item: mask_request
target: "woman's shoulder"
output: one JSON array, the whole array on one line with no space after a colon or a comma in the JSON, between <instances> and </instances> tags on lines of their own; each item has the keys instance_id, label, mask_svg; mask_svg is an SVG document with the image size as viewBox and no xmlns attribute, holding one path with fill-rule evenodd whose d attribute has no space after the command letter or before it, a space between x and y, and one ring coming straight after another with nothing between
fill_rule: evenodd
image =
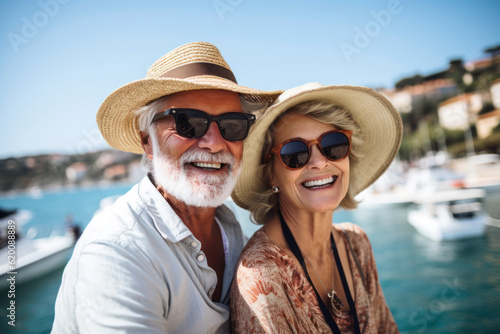
<instances>
[{"instance_id":1,"label":"woman's shoulder","mask_svg":"<svg viewBox=\"0 0 500 334\"><path fill-rule=\"evenodd\" d=\"M336 230L341 232L341 233L349 238L357 240L358 239L364 239L368 240L368 238L364 230L359 226L355 224L348 222L342 222L344 223L333 224L333 225Z\"/></svg>"},{"instance_id":2,"label":"woman's shoulder","mask_svg":"<svg viewBox=\"0 0 500 334\"><path fill-rule=\"evenodd\" d=\"M342 223L338 224L333 224L334 228L341 233L346 244L345 246L355 252L358 257L364 258L372 254L372 248L368 237L364 230L359 226L355 224L351 223Z\"/></svg>"},{"instance_id":3,"label":"woman's shoulder","mask_svg":"<svg viewBox=\"0 0 500 334\"><path fill-rule=\"evenodd\" d=\"M274 245L271 239L267 235L264 231L264 228L261 228L255 232L251 237L242 251L241 255L248 254L258 254L265 253L265 250L269 248L273 248Z\"/></svg>"},{"instance_id":4,"label":"woman's shoulder","mask_svg":"<svg viewBox=\"0 0 500 334\"><path fill-rule=\"evenodd\" d=\"M255 272L267 272L268 274L274 271L278 271L284 267L288 267L290 259L267 235L262 228L252 236L240 255L237 271L248 270Z\"/></svg>"},{"instance_id":5,"label":"woman's shoulder","mask_svg":"<svg viewBox=\"0 0 500 334\"><path fill-rule=\"evenodd\" d=\"M265 257L270 250L275 251L276 246L269 237L268 237L263 228L261 228L253 234L242 251L240 257L240 262L242 258L253 257Z\"/></svg>"}]
</instances>

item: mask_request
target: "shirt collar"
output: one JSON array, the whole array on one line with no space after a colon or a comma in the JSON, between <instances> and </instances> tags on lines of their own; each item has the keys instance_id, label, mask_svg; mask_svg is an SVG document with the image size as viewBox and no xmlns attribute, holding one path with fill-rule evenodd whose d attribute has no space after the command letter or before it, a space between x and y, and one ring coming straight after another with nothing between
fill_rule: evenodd
<instances>
[{"instance_id":1,"label":"shirt collar","mask_svg":"<svg viewBox=\"0 0 500 334\"><path fill-rule=\"evenodd\" d=\"M191 232L178 216L166 200L160 193L147 175L146 175L140 183L139 188L139 195L145 205L145 208L152 218L156 229L164 239L168 239L172 241L177 242L191 235Z\"/></svg>"}]
</instances>

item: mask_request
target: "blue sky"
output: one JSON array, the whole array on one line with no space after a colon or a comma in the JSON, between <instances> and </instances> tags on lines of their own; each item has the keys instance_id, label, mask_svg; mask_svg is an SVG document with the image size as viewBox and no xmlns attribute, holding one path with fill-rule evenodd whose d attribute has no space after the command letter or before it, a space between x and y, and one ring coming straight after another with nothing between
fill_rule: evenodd
<instances>
[{"instance_id":1,"label":"blue sky","mask_svg":"<svg viewBox=\"0 0 500 334\"><path fill-rule=\"evenodd\" d=\"M53 153L75 154L108 147L97 131L95 116L100 105L111 92L130 81L141 79L154 61L172 49L186 43L202 40L216 44L234 72L240 84L267 90L286 89L312 81L328 84L348 84L375 87L391 87L402 77L418 73L429 74L446 68L449 60L458 57L468 61L482 57L485 47L500 44L500 1L451 1L404 0L368 1L337 0L269 1L255 0L115 1L53 0L27 1L1 0L0 6L0 114L2 127L0 133L0 158L32 154Z\"/></svg>"}]
</instances>

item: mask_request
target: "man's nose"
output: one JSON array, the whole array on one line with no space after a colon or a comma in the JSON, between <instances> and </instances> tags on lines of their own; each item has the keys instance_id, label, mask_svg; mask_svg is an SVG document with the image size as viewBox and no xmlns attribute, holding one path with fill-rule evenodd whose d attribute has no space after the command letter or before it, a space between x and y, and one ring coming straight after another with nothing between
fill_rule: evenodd
<instances>
[{"instance_id":1,"label":"man's nose","mask_svg":"<svg viewBox=\"0 0 500 334\"><path fill-rule=\"evenodd\" d=\"M208 130L203 137L200 138L197 143L200 148L208 149L211 153L215 153L220 151L224 149L226 145L225 141L221 135L217 123L213 121L210 125Z\"/></svg>"}]
</instances>

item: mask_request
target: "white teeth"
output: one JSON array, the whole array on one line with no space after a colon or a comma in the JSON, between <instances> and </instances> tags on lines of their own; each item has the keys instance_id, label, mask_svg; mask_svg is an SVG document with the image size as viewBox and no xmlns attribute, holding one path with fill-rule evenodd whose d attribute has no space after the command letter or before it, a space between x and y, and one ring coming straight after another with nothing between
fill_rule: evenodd
<instances>
[{"instance_id":1,"label":"white teeth","mask_svg":"<svg viewBox=\"0 0 500 334\"><path fill-rule=\"evenodd\" d=\"M333 176L326 178L325 179L312 181L304 182L303 185L308 188L311 187L315 187L320 186L334 182L333 181Z\"/></svg>"},{"instance_id":2,"label":"white teeth","mask_svg":"<svg viewBox=\"0 0 500 334\"><path fill-rule=\"evenodd\" d=\"M200 168L207 168L216 169L220 169L222 165L221 163L204 163L194 162L193 165Z\"/></svg>"}]
</instances>

